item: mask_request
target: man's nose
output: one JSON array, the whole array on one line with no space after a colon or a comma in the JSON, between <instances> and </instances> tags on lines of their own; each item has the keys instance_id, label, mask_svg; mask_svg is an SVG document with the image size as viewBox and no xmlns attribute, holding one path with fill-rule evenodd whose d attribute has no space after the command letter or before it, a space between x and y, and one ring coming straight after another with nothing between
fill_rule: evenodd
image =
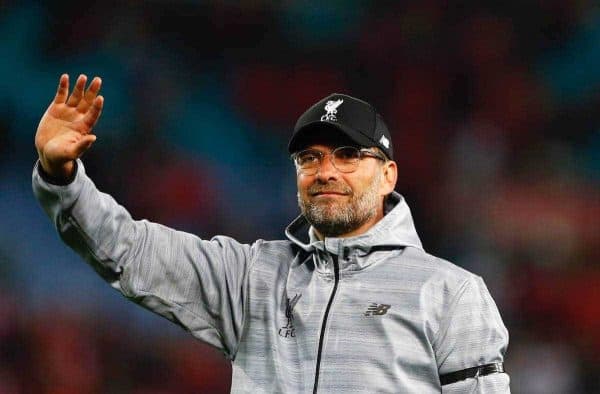
<instances>
[{"instance_id":1,"label":"man's nose","mask_svg":"<svg viewBox=\"0 0 600 394\"><path fill-rule=\"evenodd\" d=\"M331 155L326 155L321 162L317 173L317 177L326 180L332 179L336 179L339 175L339 171L334 167Z\"/></svg>"}]
</instances>

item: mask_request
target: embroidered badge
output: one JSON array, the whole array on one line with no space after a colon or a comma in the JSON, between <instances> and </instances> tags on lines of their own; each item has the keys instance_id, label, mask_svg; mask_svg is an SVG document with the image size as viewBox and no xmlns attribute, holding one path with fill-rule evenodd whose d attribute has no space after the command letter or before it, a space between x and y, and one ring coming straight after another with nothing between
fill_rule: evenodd
<instances>
[{"instance_id":1,"label":"embroidered badge","mask_svg":"<svg viewBox=\"0 0 600 394\"><path fill-rule=\"evenodd\" d=\"M323 121L337 121L337 117L336 116L337 112L337 108L343 103L343 99L339 99L335 101L331 100L327 101L327 102L324 108L326 112L327 113L323 115L320 120Z\"/></svg>"},{"instance_id":2,"label":"embroidered badge","mask_svg":"<svg viewBox=\"0 0 600 394\"><path fill-rule=\"evenodd\" d=\"M288 296L287 301L286 309L285 313L287 321L287 324L279 329L278 333L282 338L295 337L296 335L295 328L293 325L294 316L293 315L293 310L295 306L299 300L302 294L296 294L291 300Z\"/></svg>"}]
</instances>

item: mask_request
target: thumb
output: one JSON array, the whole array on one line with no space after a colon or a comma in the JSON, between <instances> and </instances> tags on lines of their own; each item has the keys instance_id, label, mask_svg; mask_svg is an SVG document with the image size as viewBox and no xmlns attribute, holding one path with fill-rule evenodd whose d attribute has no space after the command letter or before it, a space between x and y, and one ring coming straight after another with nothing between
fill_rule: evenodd
<instances>
[{"instance_id":1,"label":"thumb","mask_svg":"<svg viewBox=\"0 0 600 394\"><path fill-rule=\"evenodd\" d=\"M82 137L75 145L73 149L76 156L76 157L80 157L85 151L87 151L96 140L98 138L94 135L92 134L88 134L83 136Z\"/></svg>"}]
</instances>

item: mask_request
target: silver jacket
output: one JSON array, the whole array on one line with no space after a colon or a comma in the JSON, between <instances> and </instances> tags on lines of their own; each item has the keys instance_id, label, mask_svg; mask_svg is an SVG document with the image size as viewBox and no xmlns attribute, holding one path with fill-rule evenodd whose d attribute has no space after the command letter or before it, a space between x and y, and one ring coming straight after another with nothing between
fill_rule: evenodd
<instances>
[{"instance_id":1,"label":"silver jacket","mask_svg":"<svg viewBox=\"0 0 600 394\"><path fill-rule=\"evenodd\" d=\"M221 235L208 240L144 220L137 221L110 196L99 191L85 172L83 164L79 160L76 176L70 184L61 186L46 182L35 167L33 174L33 188L36 197L55 225L63 241L78 253L113 287L131 300L180 325L195 337L223 351L233 364L232 393L441 393L509 393L509 376L505 373L496 373L441 386L439 375L484 364L502 362L508 343L508 333L482 278L424 251L415 229L409 208L403 198L395 192L390 197L388 214L365 234L349 238L328 238L318 242L303 217L296 218L286 230L287 240L271 241L259 240L249 245Z\"/></svg>"}]
</instances>

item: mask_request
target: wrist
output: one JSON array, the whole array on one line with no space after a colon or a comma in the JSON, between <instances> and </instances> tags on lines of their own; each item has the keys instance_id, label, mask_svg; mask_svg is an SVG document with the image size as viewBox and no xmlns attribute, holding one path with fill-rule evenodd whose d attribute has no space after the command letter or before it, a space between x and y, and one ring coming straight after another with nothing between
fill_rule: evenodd
<instances>
[{"instance_id":1,"label":"wrist","mask_svg":"<svg viewBox=\"0 0 600 394\"><path fill-rule=\"evenodd\" d=\"M38 168L40 176L47 182L56 185L67 185L73 181L75 177L77 168L77 163L73 160L60 164L51 164L41 158L40 157Z\"/></svg>"}]
</instances>

